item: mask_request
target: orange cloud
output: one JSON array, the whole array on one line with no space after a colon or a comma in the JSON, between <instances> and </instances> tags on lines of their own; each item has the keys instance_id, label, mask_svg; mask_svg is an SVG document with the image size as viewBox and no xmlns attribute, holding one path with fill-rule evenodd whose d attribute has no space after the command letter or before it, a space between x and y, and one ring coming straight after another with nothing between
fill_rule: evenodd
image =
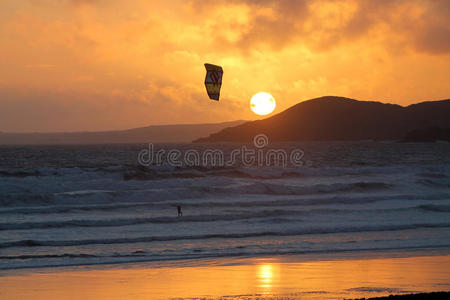
<instances>
[{"instance_id":1,"label":"orange cloud","mask_svg":"<svg viewBox=\"0 0 450 300\"><path fill-rule=\"evenodd\" d=\"M450 23L448 19L450 5L449 1L397 0L388 1L350 0L274 1L270 0L224 1L177 0L171 1L65 0L25 1L3 0L0 9L0 131L17 130L34 131L124 128L165 123L208 122L255 118L248 108L248 100L255 92L266 91L276 96L278 112L302 100L329 94L407 104L429 99L448 98L450 67ZM220 103L213 103L207 99L203 86L205 61L224 66L224 78Z\"/></svg>"}]
</instances>

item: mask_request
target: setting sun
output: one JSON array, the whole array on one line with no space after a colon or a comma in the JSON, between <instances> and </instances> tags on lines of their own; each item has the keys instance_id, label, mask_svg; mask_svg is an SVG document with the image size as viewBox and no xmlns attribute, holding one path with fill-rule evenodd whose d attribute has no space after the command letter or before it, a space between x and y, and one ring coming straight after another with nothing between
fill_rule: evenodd
<instances>
[{"instance_id":1,"label":"setting sun","mask_svg":"<svg viewBox=\"0 0 450 300\"><path fill-rule=\"evenodd\" d=\"M265 92L259 92L252 97L250 101L250 107L253 112L258 115L266 115L272 113L276 106L276 104L274 97L270 94Z\"/></svg>"}]
</instances>

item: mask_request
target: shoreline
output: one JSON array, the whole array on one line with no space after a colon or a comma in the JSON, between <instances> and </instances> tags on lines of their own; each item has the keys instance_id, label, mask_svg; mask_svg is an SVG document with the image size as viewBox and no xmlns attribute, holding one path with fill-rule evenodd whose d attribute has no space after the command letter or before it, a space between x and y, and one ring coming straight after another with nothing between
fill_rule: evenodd
<instances>
[{"instance_id":1,"label":"shoreline","mask_svg":"<svg viewBox=\"0 0 450 300\"><path fill-rule=\"evenodd\" d=\"M169 299L173 298L182 299L202 298L209 299L258 299L332 299L382 297L392 294L407 294L425 292L450 291L450 254L436 254L420 252L409 253L393 252L373 252L364 254L358 257L347 255L319 255L312 257L287 255L266 257L206 259L200 260L140 263L116 265L69 267L28 270L19 270L12 272L0 272L0 299L80 299Z\"/></svg>"},{"instance_id":2,"label":"shoreline","mask_svg":"<svg viewBox=\"0 0 450 300\"><path fill-rule=\"evenodd\" d=\"M231 260L236 261L248 261L254 259L276 258L285 261L306 262L322 260L337 260L360 259L391 258L403 258L419 256L443 256L450 255L450 246L443 245L438 247L434 246L403 248L367 249L360 249L356 250L352 249L347 249L331 251L319 251L300 253L270 253L246 255L228 255L204 257L204 256L185 258L161 259L141 259L126 261L89 263L69 264L65 265L31 266L11 268L0 268L0 277L13 275L18 273L29 274L27 273L58 272L56 271L96 270L130 268L139 268L143 266L152 267L164 267L177 266L181 265L186 266L211 265L211 262L219 262Z\"/></svg>"}]
</instances>

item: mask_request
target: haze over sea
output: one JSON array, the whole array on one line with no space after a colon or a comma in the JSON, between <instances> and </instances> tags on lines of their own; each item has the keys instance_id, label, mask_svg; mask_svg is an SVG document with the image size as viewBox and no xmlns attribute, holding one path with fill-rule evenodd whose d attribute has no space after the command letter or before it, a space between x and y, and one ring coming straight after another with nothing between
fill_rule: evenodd
<instances>
[{"instance_id":1,"label":"haze over sea","mask_svg":"<svg viewBox=\"0 0 450 300\"><path fill-rule=\"evenodd\" d=\"M8 273L15 269L72 266L150 261L189 260L194 258L255 257L288 254L335 254L344 252L351 257L363 252L398 251L405 253L423 253L450 254L450 143L391 143L363 141L359 142L323 142L270 144L275 149L302 149L305 154L303 167L270 167L234 165L227 167L175 167L167 165L138 165L138 153L148 145L32 146L1 146L0 153L0 269ZM163 149L195 149L203 152L207 146L198 144L155 145ZM212 147L221 150L228 155L241 144L217 144ZM182 206L183 216L177 217L177 205Z\"/></svg>"}]
</instances>

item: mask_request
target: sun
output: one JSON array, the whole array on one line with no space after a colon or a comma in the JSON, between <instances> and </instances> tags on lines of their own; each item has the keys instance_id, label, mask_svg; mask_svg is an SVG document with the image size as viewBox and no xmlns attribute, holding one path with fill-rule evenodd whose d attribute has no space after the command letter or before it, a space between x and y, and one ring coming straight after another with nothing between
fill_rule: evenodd
<instances>
[{"instance_id":1,"label":"sun","mask_svg":"<svg viewBox=\"0 0 450 300\"><path fill-rule=\"evenodd\" d=\"M264 92L260 92L253 95L253 96L250 101L250 107L253 112L258 115L266 115L272 113L276 106L276 103L274 98L271 94Z\"/></svg>"}]
</instances>

